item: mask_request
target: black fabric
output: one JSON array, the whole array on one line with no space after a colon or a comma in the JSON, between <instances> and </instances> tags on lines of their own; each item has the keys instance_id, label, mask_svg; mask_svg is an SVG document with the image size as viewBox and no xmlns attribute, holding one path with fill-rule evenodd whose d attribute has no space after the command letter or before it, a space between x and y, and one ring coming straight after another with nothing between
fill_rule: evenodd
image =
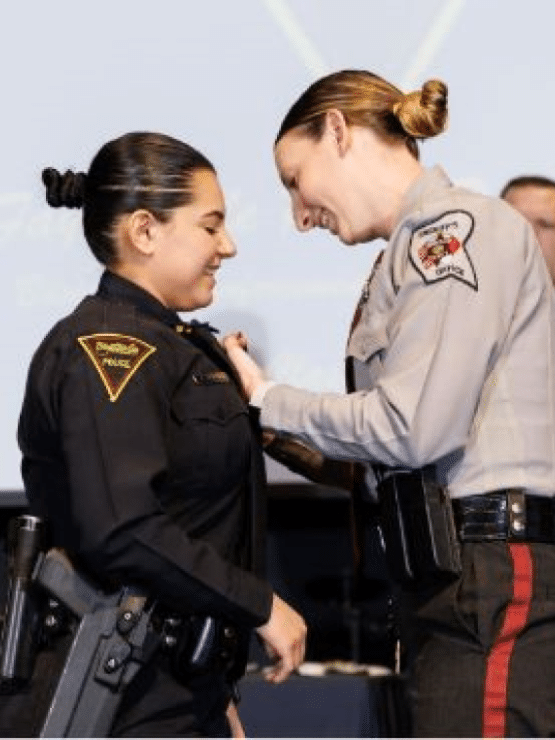
<instances>
[{"instance_id":1,"label":"black fabric","mask_svg":"<svg viewBox=\"0 0 555 740\"><path fill-rule=\"evenodd\" d=\"M118 737L230 737L230 732L225 713L232 692L221 674L212 672L190 677L185 685L177 681L172 674L169 657L159 655L139 673L128 689L112 728L111 736Z\"/></svg>"},{"instance_id":2,"label":"black fabric","mask_svg":"<svg viewBox=\"0 0 555 740\"><path fill-rule=\"evenodd\" d=\"M139 287L107 271L102 278L97 295L85 298L72 314L57 324L40 346L31 364L20 420L18 437L23 456L22 470L31 512L47 519L50 545L64 548L77 567L108 589L126 583L145 589L162 606L176 613L209 615L235 625L242 636L268 620L273 592L262 573L265 514L265 481L261 445L226 354L205 324L186 323ZM208 734L208 724L199 718L205 709L215 719L214 707L227 703L222 676L213 682L215 691L179 685L158 663L128 691L118 731L150 736L193 733ZM110 354L109 360L126 368L125 353L149 346L152 350L115 398L111 398L98 367L78 339L94 343L101 334L116 337L113 347L123 347L124 355ZM140 693L141 708L134 707Z\"/></svg>"},{"instance_id":3,"label":"black fabric","mask_svg":"<svg viewBox=\"0 0 555 740\"><path fill-rule=\"evenodd\" d=\"M412 732L415 737L482 737L482 718L486 661L503 622L513 588L513 571L507 542L468 543L462 545L463 575L457 582L442 590L404 594L402 631L405 644L409 646L408 662L409 696L412 713ZM510 661L506 737L555 737L555 548L551 544L536 543L529 545L533 560L533 596L526 626L517 636Z\"/></svg>"}]
</instances>

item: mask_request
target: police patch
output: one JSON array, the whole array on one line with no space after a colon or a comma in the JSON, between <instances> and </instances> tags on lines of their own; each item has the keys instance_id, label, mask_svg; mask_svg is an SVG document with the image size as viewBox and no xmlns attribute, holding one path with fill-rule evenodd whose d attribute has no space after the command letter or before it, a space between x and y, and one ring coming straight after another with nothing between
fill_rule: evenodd
<instances>
[{"instance_id":1,"label":"police patch","mask_svg":"<svg viewBox=\"0 0 555 740\"><path fill-rule=\"evenodd\" d=\"M471 260L465 246L474 228L474 219L469 212L456 210L446 212L434 220L415 230L412 235L409 250L411 262L427 284L454 277L478 291L477 277Z\"/></svg>"},{"instance_id":2,"label":"police patch","mask_svg":"<svg viewBox=\"0 0 555 740\"><path fill-rule=\"evenodd\" d=\"M129 381L143 363L157 349L137 338L118 334L94 334L86 336L78 337L78 342L84 350L98 372L112 402L116 401Z\"/></svg>"}]
</instances>

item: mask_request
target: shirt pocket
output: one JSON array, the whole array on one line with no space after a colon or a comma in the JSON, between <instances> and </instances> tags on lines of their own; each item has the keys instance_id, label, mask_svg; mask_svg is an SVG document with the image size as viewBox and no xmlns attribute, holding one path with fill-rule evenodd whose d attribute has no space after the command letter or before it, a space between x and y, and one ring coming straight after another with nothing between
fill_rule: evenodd
<instances>
[{"instance_id":1,"label":"shirt pocket","mask_svg":"<svg viewBox=\"0 0 555 740\"><path fill-rule=\"evenodd\" d=\"M173 417L177 422L182 424L190 420L210 422L224 426L236 417L241 415L248 416L247 406L239 395L231 381L214 380L215 373L192 373L191 382L187 384L187 393L177 393L171 404L171 412Z\"/></svg>"},{"instance_id":2,"label":"shirt pocket","mask_svg":"<svg viewBox=\"0 0 555 740\"><path fill-rule=\"evenodd\" d=\"M359 325L355 330L350 338L347 348L347 355L353 358L355 389L369 389L374 386L381 374L383 357L388 345L388 338L384 322L371 326L365 325Z\"/></svg>"},{"instance_id":3,"label":"shirt pocket","mask_svg":"<svg viewBox=\"0 0 555 740\"><path fill-rule=\"evenodd\" d=\"M232 384L197 385L190 380L185 388L171 402L171 415L173 420L171 436L171 475L183 482L188 481L188 490L209 490L213 496L229 487L235 486L246 476L250 464L251 430L247 407Z\"/></svg>"}]
</instances>

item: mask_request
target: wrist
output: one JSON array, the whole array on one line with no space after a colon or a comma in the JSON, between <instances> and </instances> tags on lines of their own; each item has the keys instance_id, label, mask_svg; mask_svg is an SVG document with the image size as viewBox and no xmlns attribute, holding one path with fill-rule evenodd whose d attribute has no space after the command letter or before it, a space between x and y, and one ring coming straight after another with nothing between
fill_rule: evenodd
<instances>
[{"instance_id":1,"label":"wrist","mask_svg":"<svg viewBox=\"0 0 555 740\"><path fill-rule=\"evenodd\" d=\"M253 385L249 395L249 404L254 407L261 408L266 394L276 383L273 381L266 381L260 380Z\"/></svg>"}]
</instances>

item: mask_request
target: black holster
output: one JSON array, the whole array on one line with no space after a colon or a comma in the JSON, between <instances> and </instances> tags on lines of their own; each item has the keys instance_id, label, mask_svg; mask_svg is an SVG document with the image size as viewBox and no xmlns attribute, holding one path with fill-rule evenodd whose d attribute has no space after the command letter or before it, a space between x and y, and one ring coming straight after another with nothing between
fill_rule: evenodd
<instances>
[{"instance_id":1,"label":"black holster","mask_svg":"<svg viewBox=\"0 0 555 740\"><path fill-rule=\"evenodd\" d=\"M381 476L377 487L380 510L380 522L384 540L387 562L391 578L409 589L448 583L461 575L460 543L457 536L451 501L446 490L421 470L404 472L392 472Z\"/></svg>"},{"instance_id":2,"label":"black holster","mask_svg":"<svg viewBox=\"0 0 555 740\"><path fill-rule=\"evenodd\" d=\"M229 683L233 683L241 677L245 669L248 652L248 634L240 631L232 624L211 616L196 615L180 616L164 616L161 627L163 649L170 657L170 662L174 678L185 684L191 676L206 673L220 673L226 676Z\"/></svg>"}]
</instances>

